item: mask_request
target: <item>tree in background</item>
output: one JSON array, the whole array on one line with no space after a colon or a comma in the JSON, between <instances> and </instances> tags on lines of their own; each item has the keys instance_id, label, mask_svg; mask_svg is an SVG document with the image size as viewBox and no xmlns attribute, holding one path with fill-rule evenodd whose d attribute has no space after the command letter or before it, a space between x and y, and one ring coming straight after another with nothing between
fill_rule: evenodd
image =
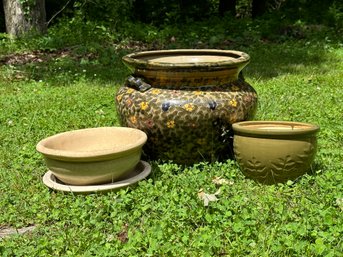
<instances>
[{"instance_id":1,"label":"tree in background","mask_svg":"<svg viewBox=\"0 0 343 257\"><path fill-rule=\"evenodd\" d=\"M228 13L235 17L236 13L236 5L237 1L235 0L220 0L219 2L218 11L221 17Z\"/></svg>"},{"instance_id":2,"label":"tree in background","mask_svg":"<svg viewBox=\"0 0 343 257\"><path fill-rule=\"evenodd\" d=\"M252 3L252 7L251 14L252 18L255 18L262 15L266 12L267 8L267 0L253 0Z\"/></svg>"},{"instance_id":3,"label":"tree in background","mask_svg":"<svg viewBox=\"0 0 343 257\"><path fill-rule=\"evenodd\" d=\"M137 20L147 23L156 24L164 24L183 23L186 21L197 21L206 19L212 15L212 1L208 0L133 0L133 17Z\"/></svg>"},{"instance_id":4,"label":"tree in background","mask_svg":"<svg viewBox=\"0 0 343 257\"><path fill-rule=\"evenodd\" d=\"M343 17L343 7L342 0L245 0L0 0L0 6L3 2L4 10L0 9L0 32L7 31L8 34L18 37L30 31L39 32L44 32L47 26L61 22L66 26L73 21L78 21L80 26L87 24L99 28L109 28L116 32L128 30L138 24L160 27L166 25L181 25L201 21L214 17L232 16L238 18L258 18L271 21L276 27L280 23L294 24L299 21L310 24L321 23L339 27L342 23ZM57 16L64 19L53 19Z\"/></svg>"},{"instance_id":5,"label":"tree in background","mask_svg":"<svg viewBox=\"0 0 343 257\"><path fill-rule=\"evenodd\" d=\"M45 0L3 0L4 13L5 15L6 32L12 36L19 37L25 34L25 33L34 31L35 32L42 33L46 31L46 19L45 4Z\"/></svg>"},{"instance_id":6,"label":"tree in background","mask_svg":"<svg viewBox=\"0 0 343 257\"><path fill-rule=\"evenodd\" d=\"M230 0L220 0L219 2L218 11L220 16L225 16L223 15L229 14L233 16L236 16L236 9L237 3L242 2L244 1ZM251 14L252 18L255 18L264 14L267 10L267 4L268 0L254 0L250 1L246 1L244 2L249 2L251 5Z\"/></svg>"}]
</instances>

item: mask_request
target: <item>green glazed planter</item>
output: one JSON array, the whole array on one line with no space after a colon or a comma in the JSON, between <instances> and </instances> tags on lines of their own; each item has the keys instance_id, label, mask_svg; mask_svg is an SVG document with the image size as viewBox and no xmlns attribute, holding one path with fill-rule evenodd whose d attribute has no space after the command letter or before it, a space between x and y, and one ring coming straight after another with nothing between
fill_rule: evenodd
<instances>
[{"instance_id":1,"label":"green glazed planter","mask_svg":"<svg viewBox=\"0 0 343 257\"><path fill-rule=\"evenodd\" d=\"M319 130L319 126L311 124L299 122L277 121L247 121L233 124L234 136L234 151L235 157L242 171L246 176L264 184L270 184L281 183L295 179L309 171L315 156L317 145L317 140L316 135Z\"/></svg>"},{"instance_id":2,"label":"green glazed planter","mask_svg":"<svg viewBox=\"0 0 343 257\"><path fill-rule=\"evenodd\" d=\"M148 140L143 150L150 159L172 160L180 164L190 164L202 161L211 161L223 158L228 158L232 150L232 124L238 121L248 120L253 117L257 104L257 95L254 89L239 75L241 71L249 62L249 56L243 52L218 50L165 50L161 51L149 51L130 54L122 58L132 74L116 94L116 105L123 126L137 128L145 132L148 136Z\"/></svg>"}]
</instances>

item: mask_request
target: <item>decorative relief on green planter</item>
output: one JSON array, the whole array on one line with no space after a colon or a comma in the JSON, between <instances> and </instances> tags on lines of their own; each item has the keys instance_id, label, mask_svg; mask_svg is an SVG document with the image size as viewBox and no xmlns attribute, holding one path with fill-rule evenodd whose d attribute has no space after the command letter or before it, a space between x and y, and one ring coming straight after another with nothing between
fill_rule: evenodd
<instances>
[{"instance_id":1,"label":"decorative relief on green planter","mask_svg":"<svg viewBox=\"0 0 343 257\"><path fill-rule=\"evenodd\" d=\"M317 145L316 134L319 130L319 127L307 123L285 122L261 121L253 122L240 122L233 125L234 133L234 151L236 159L241 168L243 173L248 177L265 184L270 184L282 182L295 179L310 170L316 151Z\"/></svg>"}]
</instances>

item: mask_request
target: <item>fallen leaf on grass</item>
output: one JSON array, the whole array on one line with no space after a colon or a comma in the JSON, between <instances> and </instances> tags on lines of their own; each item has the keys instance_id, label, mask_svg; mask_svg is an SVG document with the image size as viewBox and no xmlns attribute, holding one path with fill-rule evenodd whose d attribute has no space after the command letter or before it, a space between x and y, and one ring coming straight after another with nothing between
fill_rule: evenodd
<instances>
[{"instance_id":1,"label":"fallen leaf on grass","mask_svg":"<svg viewBox=\"0 0 343 257\"><path fill-rule=\"evenodd\" d=\"M221 176L217 177L217 176L213 178L212 181L214 184L219 185L232 185L235 183L232 180L228 180L224 178L219 177Z\"/></svg>"},{"instance_id":2,"label":"fallen leaf on grass","mask_svg":"<svg viewBox=\"0 0 343 257\"><path fill-rule=\"evenodd\" d=\"M198 192L198 196L200 200L203 200L204 204L204 206L208 206L210 202L213 202L218 200L218 198L216 196L220 194L220 190L219 190L213 194L208 194L203 191L203 189L200 189Z\"/></svg>"},{"instance_id":3,"label":"fallen leaf on grass","mask_svg":"<svg viewBox=\"0 0 343 257\"><path fill-rule=\"evenodd\" d=\"M336 201L337 206L338 205L342 212L343 210L343 198L337 198Z\"/></svg>"},{"instance_id":4,"label":"fallen leaf on grass","mask_svg":"<svg viewBox=\"0 0 343 257\"><path fill-rule=\"evenodd\" d=\"M128 224L126 223L123 227L122 231L117 234L117 237L121 243L126 243L128 240Z\"/></svg>"},{"instance_id":5,"label":"fallen leaf on grass","mask_svg":"<svg viewBox=\"0 0 343 257\"><path fill-rule=\"evenodd\" d=\"M31 231L36 228L34 227L36 226L28 226L30 227L26 227L18 229L8 227L2 228L0 228L0 240L5 237L9 236L13 234L23 234Z\"/></svg>"}]
</instances>

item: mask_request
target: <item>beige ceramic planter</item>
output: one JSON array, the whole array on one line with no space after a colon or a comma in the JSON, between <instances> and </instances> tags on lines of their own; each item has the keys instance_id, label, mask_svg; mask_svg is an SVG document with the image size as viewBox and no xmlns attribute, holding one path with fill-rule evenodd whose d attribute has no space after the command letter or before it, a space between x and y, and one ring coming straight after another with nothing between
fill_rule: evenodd
<instances>
[{"instance_id":1,"label":"beige ceramic planter","mask_svg":"<svg viewBox=\"0 0 343 257\"><path fill-rule=\"evenodd\" d=\"M121 127L103 127L99 128L93 128L77 130L61 133L44 139L37 144L37 151L43 154L46 164L51 172L61 181L66 184L75 185L101 184L115 181L126 174L132 171L140 160L142 147L146 143L147 137L145 133L137 129Z\"/></svg>"},{"instance_id":2,"label":"beige ceramic planter","mask_svg":"<svg viewBox=\"0 0 343 257\"><path fill-rule=\"evenodd\" d=\"M60 191L69 192L80 194L96 193L102 192L115 191L126 187L131 186L144 179L150 174L151 170L151 166L146 162L140 161L137 165L132 172L130 172L123 176L117 181L109 183L92 185L67 185L61 182L53 175L51 171L46 172L43 178L43 183L50 188L54 190Z\"/></svg>"},{"instance_id":3,"label":"beige ceramic planter","mask_svg":"<svg viewBox=\"0 0 343 257\"><path fill-rule=\"evenodd\" d=\"M315 156L317 145L316 133L319 131L319 127L309 123L278 121L249 121L245 122L240 122L233 124L234 136L234 151L236 159L241 168L243 173L248 177L265 184L269 184L280 183L297 178L310 170L311 164Z\"/></svg>"}]
</instances>

